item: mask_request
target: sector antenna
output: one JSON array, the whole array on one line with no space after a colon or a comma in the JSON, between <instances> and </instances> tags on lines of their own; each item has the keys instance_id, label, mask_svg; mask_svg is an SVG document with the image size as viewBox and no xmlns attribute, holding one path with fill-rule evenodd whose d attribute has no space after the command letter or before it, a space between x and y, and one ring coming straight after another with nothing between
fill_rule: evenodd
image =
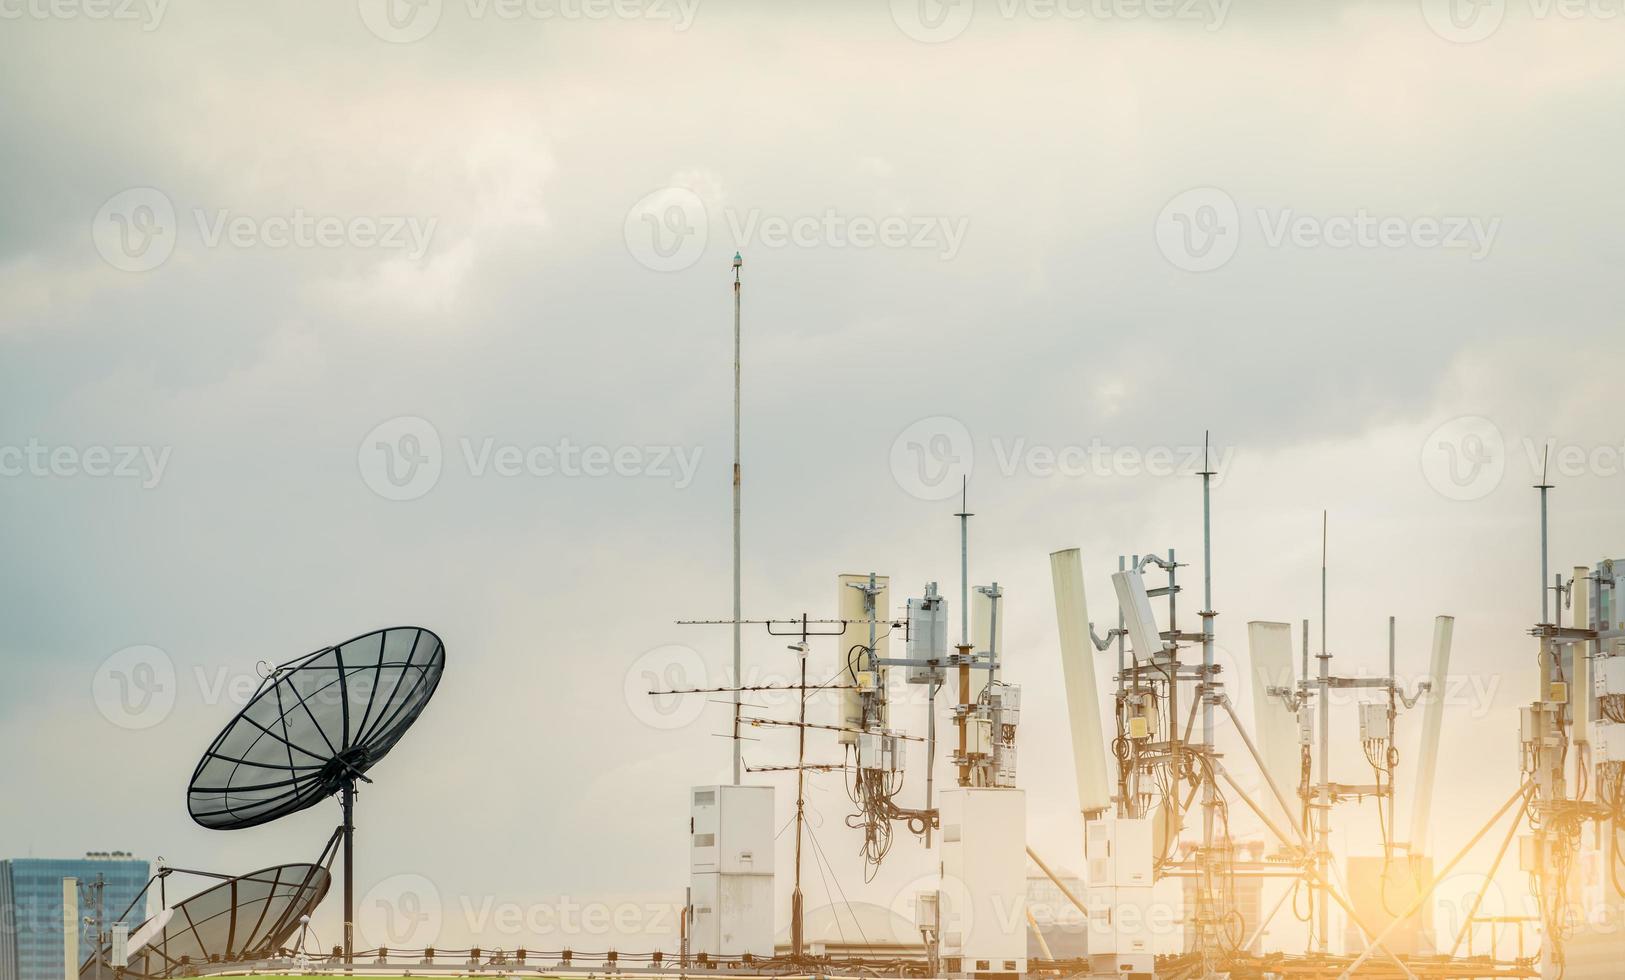
<instances>
[{"instance_id":1,"label":"sector antenna","mask_svg":"<svg viewBox=\"0 0 1625 980\"><path fill-rule=\"evenodd\" d=\"M258 826L313 806L328 796L339 795L343 820L339 829L344 855L344 950L347 963L353 954L353 815L356 781L372 782L366 773L390 751L423 710L436 689L444 669L444 645L436 634L420 627L404 626L374 631L283 664L269 672L245 706L212 743L195 770L188 789L188 809L195 822L210 829L229 830Z\"/></svg>"}]
</instances>

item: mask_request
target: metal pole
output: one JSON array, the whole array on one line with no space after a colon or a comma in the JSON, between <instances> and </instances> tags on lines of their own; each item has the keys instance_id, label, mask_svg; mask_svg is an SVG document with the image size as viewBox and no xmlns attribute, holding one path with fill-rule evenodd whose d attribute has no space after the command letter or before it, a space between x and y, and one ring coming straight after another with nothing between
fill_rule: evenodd
<instances>
[{"instance_id":1,"label":"metal pole","mask_svg":"<svg viewBox=\"0 0 1625 980\"><path fill-rule=\"evenodd\" d=\"M972 706L970 699L970 671L969 662L972 655L972 646L966 643L956 647L959 653L957 675L959 694L959 705L955 712L955 722L957 729L959 766L958 783L961 786L970 786L970 767L968 757L968 721Z\"/></svg>"},{"instance_id":2,"label":"metal pole","mask_svg":"<svg viewBox=\"0 0 1625 980\"><path fill-rule=\"evenodd\" d=\"M734 313L734 412L732 496L733 625L732 629L733 683L736 688L742 684L741 631L742 608L741 599L741 293L740 272L743 258L736 252L733 264L735 279L733 285ZM733 785L740 785L742 768L742 744L740 740L741 696L737 689L733 695L734 705L732 771Z\"/></svg>"},{"instance_id":3,"label":"metal pole","mask_svg":"<svg viewBox=\"0 0 1625 980\"><path fill-rule=\"evenodd\" d=\"M1396 618L1390 615L1389 622L1388 678L1388 707L1389 745L1393 746L1397 736L1396 679ZM1396 814L1396 783L1395 774L1391 765L1388 769L1388 838L1384 843L1386 859L1391 857L1394 841L1397 833ZM1392 756L1383 760L1386 767Z\"/></svg>"},{"instance_id":4,"label":"metal pole","mask_svg":"<svg viewBox=\"0 0 1625 980\"><path fill-rule=\"evenodd\" d=\"M353 888L353 806L355 786L354 776L344 778L341 785L341 798L343 829L343 850L344 872L343 890L344 908L343 939L344 963L353 964L354 895Z\"/></svg>"},{"instance_id":5,"label":"metal pole","mask_svg":"<svg viewBox=\"0 0 1625 980\"><path fill-rule=\"evenodd\" d=\"M928 815L925 826L924 844L927 849L932 844L934 818L929 815L934 809L934 765L937 752L936 739L937 720L935 706L935 701L938 685L936 681L938 666L934 663L928 663L926 685L928 693L928 729L926 755L926 789L925 808Z\"/></svg>"},{"instance_id":6,"label":"metal pole","mask_svg":"<svg viewBox=\"0 0 1625 980\"><path fill-rule=\"evenodd\" d=\"M1330 830L1329 817L1331 806L1329 772L1330 712L1329 689L1330 685L1329 654L1326 649L1327 619L1327 514L1323 509L1323 541L1321 575L1321 650L1319 654L1318 699L1318 767L1315 857L1318 876L1323 882L1327 879L1330 856L1329 840ZM1329 908L1324 898L1329 889L1323 889L1323 901L1318 904L1317 931L1317 950L1323 954L1329 953Z\"/></svg>"},{"instance_id":7,"label":"metal pole","mask_svg":"<svg viewBox=\"0 0 1625 980\"><path fill-rule=\"evenodd\" d=\"M967 728L970 700L970 675L968 660L973 650L969 637L968 536L968 518L972 516L968 509L968 477L962 477L962 498L961 511L955 515L960 520L961 566L961 641L957 648L959 659L957 678L959 693L959 705L955 713L958 747L958 785L965 786L970 785L970 768L966 757L968 750Z\"/></svg>"},{"instance_id":8,"label":"metal pole","mask_svg":"<svg viewBox=\"0 0 1625 980\"><path fill-rule=\"evenodd\" d=\"M1081 912L1085 915L1087 921L1088 911L1086 906L1064 883L1029 845L1026 849L1026 853L1068 900Z\"/></svg>"},{"instance_id":9,"label":"metal pole","mask_svg":"<svg viewBox=\"0 0 1625 980\"><path fill-rule=\"evenodd\" d=\"M1546 460L1543 454L1542 475L1542 482L1536 486L1540 493L1540 562L1541 594L1541 617L1539 622L1543 624L1549 623L1549 598L1548 594L1549 580L1548 557L1548 492L1553 486L1546 481Z\"/></svg>"},{"instance_id":10,"label":"metal pole","mask_svg":"<svg viewBox=\"0 0 1625 980\"><path fill-rule=\"evenodd\" d=\"M968 539L968 519L971 515L968 511L968 477L963 477L962 482L962 502L961 511L955 515L961 522L961 614L962 626L960 646L970 646L969 633Z\"/></svg>"},{"instance_id":11,"label":"metal pole","mask_svg":"<svg viewBox=\"0 0 1625 980\"><path fill-rule=\"evenodd\" d=\"M804 831L804 790L806 770L805 765L807 682L807 618L804 612L800 655L801 667L798 742L795 861L795 875L791 914L793 955L798 959L803 955L804 924L803 913L803 895L801 887L802 855L802 838Z\"/></svg>"},{"instance_id":12,"label":"metal pole","mask_svg":"<svg viewBox=\"0 0 1625 980\"><path fill-rule=\"evenodd\" d=\"M1202 628L1203 676L1198 695L1202 700L1203 749L1208 771L1204 777L1203 794L1203 890L1211 911L1211 904L1217 891L1214 875L1214 827L1217 787L1212 771L1214 722L1213 701L1211 689L1214 666L1214 639L1212 589L1211 525L1211 478L1215 473L1208 467L1207 436L1204 432L1204 470L1202 474L1203 528L1203 607L1200 613ZM1210 932L1214 925L1210 915L1199 931L1205 949L1212 936Z\"/></svg>"},{"instance_id":13,"label":"metal pole","mask_svg":"<svg viewBox=\"0 0 1625 980\"><path fill-rule=\"evenodd\" d=\"M1054 958L1029 905L1025 911L1027 921L1040 948L1042 954L1046 960L1053 962Z\"/></svg>"}]
</instances>

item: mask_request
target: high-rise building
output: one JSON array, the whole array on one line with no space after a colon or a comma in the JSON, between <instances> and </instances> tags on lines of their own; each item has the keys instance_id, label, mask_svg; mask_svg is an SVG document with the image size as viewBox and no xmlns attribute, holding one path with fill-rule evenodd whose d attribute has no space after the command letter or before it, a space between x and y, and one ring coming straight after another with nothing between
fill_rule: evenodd
<instances>
[{"instance_id":1,"label":"high-rise building","mask_svg":"<svg viewBox=\"0 0 1625 980\"><path fill-rule=\"evenodd\" d=\"M81 884L79 949L81 960L88 958L95 945L95 925L84 920L97 918L95 892L88 887L99 879L105 883L100 903L105 931L117 922L126 922L132 929L147 918L146 900L131 907L150 879L150 865L124 852L92 852L78 859L21 858L0 861L0 980L69 980L65 963L63 879L76 877Z\"/></svg>"}]
</instances>

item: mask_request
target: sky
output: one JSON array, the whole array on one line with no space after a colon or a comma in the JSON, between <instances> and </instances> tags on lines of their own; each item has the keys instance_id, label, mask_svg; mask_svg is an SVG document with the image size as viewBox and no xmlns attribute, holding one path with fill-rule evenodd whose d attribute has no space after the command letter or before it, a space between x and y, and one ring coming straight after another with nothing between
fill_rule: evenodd
<instances>
[{"instance_id":1,"label":"sky","mask_svg":"<svg viewBox=\"0 0 1625 980\"><path fill-rule=\"evenodd\" d=\"M728 629L677 622L729 617L733 257L742 255L744 615L831 616L841 572L889 574L894 611L931 581L958 601L957 487L968 478L971 582L1006 589L1007 679L1025 685L1021 765L1031 844L1055 866L1083 866L1047 555L1080 547L1096 626L1105 629L1118 555L1177 549L1188 617L1200 606L1202 442L1213 446L1212 573L1219 655L1247 717L1247 621L1320 622L1321 513L1327 514L1327 644L1339 672L1380 671L1394 615L1401 675L1422 676L1435 615L1454 615L1453 702L1440 751L1434 849L1455 851L1518 785L1517 707L1536 694L1529 626L1539 618L1538 471L1548 455L1552 570L1595 564L1624 548L1625 429L1616 410L1625 343L1616 318L1625 9L1613 2L1335 3L980 0L773 5L711 0L455 0L250 3L0 0L0 384L0 518L5 540L0 742L14 747L0 804L0 853L44 857L120 848L176 865L236 872L315 857L339 817L329 804L251 831L208 832L187 818L184 790L197 758L271 665L389 624L429 626L448 649L442 687L358 802L360 925L370 944L673 948L670 910L686 886L687 788L728 779L727 708L648 699L649 678L727 685ZM813 776L809 807L827 866L807 869L808 904L867 900L904 914L936 858L906 834L867 885L837 777ZM746 676L784 682L797 669L785 639L745 631ZM1339 855L1381 852L1370 803L1338 811ZM1352 707L1337 715L1339 780L1364 781ZM756 765L793 761L794 737L762 729L745 754ZM764 775L782 817L792 813L793 781ZM781 926L793 835L779 836ZM1420 717L1400 718L1401 759L1415 747ZM836 648L824 640L808 670L832 675ZM338 941L331 899L316 922L324 945ZM1502 876L1509 908L1523 900L1515 874ZM917 752L905 796L923 799ZM1281 944L1303 941L1283 912ZM924 730L917 702L897 716Z\"/></svg>"}]
</instances>

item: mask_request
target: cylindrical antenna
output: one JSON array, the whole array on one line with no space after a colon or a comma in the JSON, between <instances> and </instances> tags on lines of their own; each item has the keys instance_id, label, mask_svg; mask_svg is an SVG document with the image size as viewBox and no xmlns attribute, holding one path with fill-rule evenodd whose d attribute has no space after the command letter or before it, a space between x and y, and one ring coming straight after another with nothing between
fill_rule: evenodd
<instances>
[{"instance_id":1,"label":"cylindrical antenna","mask_svg":"<svg viewBox=\"0 0 1625 980\"><path fill-rule=\"evenodd\" d=\"M1216 474L1210 468L1208 443L1209 433L1204 431L1204 469L1202 473L1204 536L1203 542L1204 552L1204 611L1212 612L1213 607L1212 599L1211 550L1211 524L1210 489L1211 477Z\"/></svg>"},{"instance_id":2,"label":"cylindrical antenna","mask_svg":"<svg viewBox=\"0 0 1625 980\"><path fill-rule=\"evenodd\" d=\"M742 684L741 631L742 608L741 599L741 290L740 274L743 256L737 252L733 259L734 339L734 433L733 442L734 456L732 482L733 633L732 640L734 682L735 688ZM740 785L742 768L742 743L740 739L741 703L740 693L736 690L733 697L734 711L732 773L734 785Z\"/></svg>"},{"instance_id":3,"label":"cylindrical antenna","mask_svg":"<svg viewBox=\"0 0 1625 980\"><path fill-rule=\"evenodd\" d=\"M1550 586L1548 540L1548 491L1553 487L1547 480L1547 459L1549 452L1549 445L1543 453L1541 482L1534 487L1540 491L1540 569L1541 591L1541 624L1550 623L1548 590Z\"/></svg>"},{"instance_id":4,"label":"cylindrical antenna","mask_svg":"<svg viewBox=\"0 0 1625 980\"><path fill-rule=\"evenodd\" d=\"M1304 619L1302 623L1301 636L1301 657L1302 667L1300 678L1307 681L1309 672L1309 631L1310 625L1308 619Z\"/></svg>"},{"instance_id":5,"label":"cylindrical antenna","mask_svg":"<svg viewBox=\"0 0 1625 980\"><path fill-rule=\"evenodd\" d=\"M1327 554L1328 522L1327 511L1323 509L1321 581L1321 622L1320 629L1321 635L1320 652L1323 656L1327 651L1326 643L1327 631Z\"/></svg>"}]
</instances>

